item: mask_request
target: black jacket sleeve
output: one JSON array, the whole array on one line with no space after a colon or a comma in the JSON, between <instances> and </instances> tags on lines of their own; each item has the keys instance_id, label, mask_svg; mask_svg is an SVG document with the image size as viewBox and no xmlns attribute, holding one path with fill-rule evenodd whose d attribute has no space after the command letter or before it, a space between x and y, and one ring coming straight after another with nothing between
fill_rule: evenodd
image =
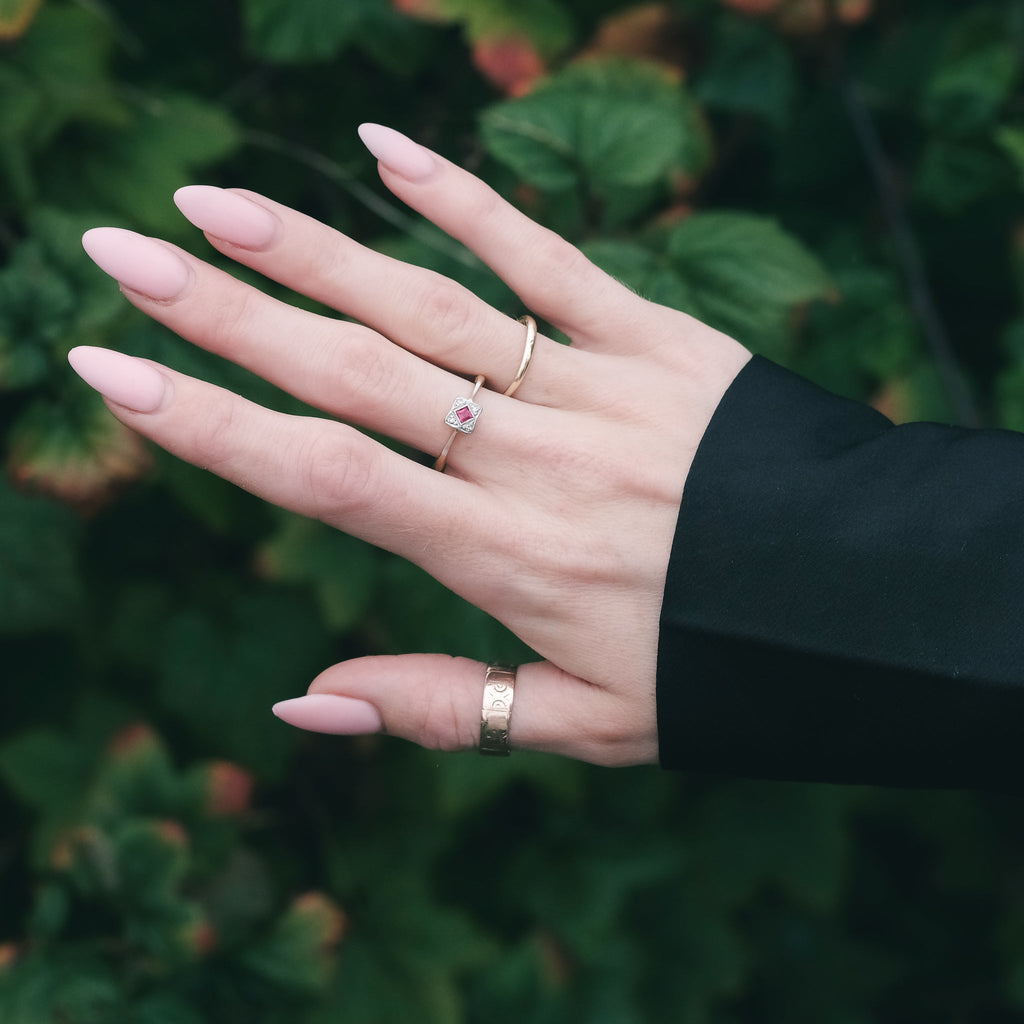
<instances>
[{"instance_id":1,"label":"black jacket sleeve","mask_svg":"<svg viewBox=\"0 0 1024 1024\"><path fill-rule=\"evenodd\" d=\"M1021 788L1024 776L1024 436L1006 431L972 431L929 424L894 425L870 408L835 396L756 356L734 381L708 426L686 483L671 557L661 619L658 677L659 744L662 766L758 777L905 785Z\"/></svg>"}]
</instances>

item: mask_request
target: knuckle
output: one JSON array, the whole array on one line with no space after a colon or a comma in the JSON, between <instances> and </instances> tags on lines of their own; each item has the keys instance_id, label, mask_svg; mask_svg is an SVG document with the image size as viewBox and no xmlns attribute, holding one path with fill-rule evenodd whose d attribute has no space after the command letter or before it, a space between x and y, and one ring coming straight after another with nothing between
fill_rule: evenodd
<instances>
[{"instance_id":1,"label":"knuckle","mask_svg":"<svg viewBox=\"0 0 1024 1024\"><path fill-rule=\"evenodd\" d=\"M419 742L427 748L444 751L455 751L473 745L473 737L466 737L460 723L460 717L453 692L445 687L431 686L425 689L419 732Z\"/></svg>"},{"instance_id":2,"label":"knuckle","mask_svg":"<svg viewBox=\"0 0 1024 1024\"><path fill-rule=\"evenodd\" d=\"M342 372L335 372L336 366L330 370L329 378L344 381L349 392L359 397L362 403L372 402L376 406L391 408L396 397L395 391L399 384L392 347L373 332L365 328L354 328L341 350Z\"/></svg>"},{"instance_id":3,"label":"knuckle","mask_svg":"<svg viewBox=\"0 0 1024 1024\"><path fill-rule=\"evenodd\" d=\"M475 320L476 300L464 287L439 275L432 282L423 299L419 313L424 323L428 324L432 334L439 338L445 347L445 351L436 353L442 357L448 354L471 333Z\"/></svg>"},{"instance_id":4,"label":"knuckle","mask_svg":"<svg viewBox=\"0 0 1024 1024\"><path fill-rule=\"evenodd\" d=\"M580 250L553 232L546 230L531 246L531 260L536 280L552 294L560 293L567 281L575 282L585 279L597 269Z\"/></svg>"},{"instance_id":5,"label":"knuckle","mask_svg":"<svg viewBox=\"0 0 1024 1024\"><path fill-rule=\"evenodd\" d=\"M375 489L372 459L366 446L343 443L335 431L324 431L305 441L295 454L293 464L296 468L299 485L306 496L310 514L328 522L336 522L339 518L364 512L373 506Z\"/></svg>"},{"instance_id":6,"label":"knuckle","mask_svg":"<svg viewBox=\"0 0 1024 1024\"><path fill-rule=\"evenodd\" d=\"M463 202L463 206L467 224L479 224L488 230L491 221L512 209L510 205L495 190L481 182L477 182L478 187L468 190Z\"/></svg>"},{"instance_id":7,"label":"knuckle","mask_svg":"<svg viewBox=\"0 0 1024 1024\"><path fill-rule=\"evenodd\" d=\"M200 468L219 473L221 467L230 460L235 449L234 439L239 408L236 401L212 402L204 405L200 415L188 416L185 420L193 425L189 446L189 460Z\"/></svg>"},{"instance_id":8,"label":"knuckle","mask_svg":"<svg viewBox=\"0 0 1024 1024\"><path fill-rule=\"evenodd\" d=\"M239 288L232 287L214 295L208 306L204 316L204 345L220 353L229 353L234 350L240 339L244 339L250 332L250 326L254 321L254 308L255 294L243 287Z\"/></svg>"}]
</instances>

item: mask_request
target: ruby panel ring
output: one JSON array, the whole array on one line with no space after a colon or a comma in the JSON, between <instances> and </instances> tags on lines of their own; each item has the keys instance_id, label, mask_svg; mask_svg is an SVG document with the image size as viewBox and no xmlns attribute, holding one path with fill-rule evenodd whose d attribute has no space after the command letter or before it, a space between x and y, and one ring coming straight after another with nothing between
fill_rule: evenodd
<instances>
[{"instance_id":1,"label":"ruby panel ring","mask_svg":"<svg viewBox=\"0 0 1024 1024\"><path fill-rule=\"evenodd\" d=\"M440 472L444 471L450 450L457 436L461 433L467 434L472 433L483 409L474 400L484 383L485 379L484 375L479 375L475 378L473 390L468 398L462 397L455 398L447 415L444 420L445 424L452 427L452 433L434 464L434 468Z\"/></svg>"}]
</instances>

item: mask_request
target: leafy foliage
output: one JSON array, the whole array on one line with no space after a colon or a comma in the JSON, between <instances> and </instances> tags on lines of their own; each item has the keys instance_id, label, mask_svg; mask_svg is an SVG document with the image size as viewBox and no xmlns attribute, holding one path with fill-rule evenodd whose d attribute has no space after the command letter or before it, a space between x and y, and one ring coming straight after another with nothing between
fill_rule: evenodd
<instances>
[{"instance_id":1,"label":"leafy foliage","mask_svg":"<svg viewBox=\"0 0 1024 1024\"><path fill-rule=\"evenodd\" d=\"M358 120L390 122L474 169L637 291L701 317L828 386L903 418L969 418L1024 430L1024 14L1018 1L708 0L631 5L623 0L248 0L224 7L0 0L0 404L6 473L0 481L0 632L4 640L4 709L0 751L0 1020L14 1024L277 1022L626 1022L1011 1022L1024 1015L1024 920L1020 911L1020 803L1013 798L761 784L598 768L523 754L503 763L425 752L382 738L342 741L293 733L268 715L271 701L296 694L330 661L374 651L443 650L478 657L524 657L519 641L411 566L316 524L265 507L241 491L140 444L65 367L71 345L95 342L154 357L283 409L295 403L230 364L193 350L138 315L79 251L84 228L106 222L158 233L224 264L174 213L170 190L193 179L258 188L390 253L450 274L515 316L517 300L470 255L401 210L376 187L372 160L353 139Z\"/></svg>"}]
</instances>

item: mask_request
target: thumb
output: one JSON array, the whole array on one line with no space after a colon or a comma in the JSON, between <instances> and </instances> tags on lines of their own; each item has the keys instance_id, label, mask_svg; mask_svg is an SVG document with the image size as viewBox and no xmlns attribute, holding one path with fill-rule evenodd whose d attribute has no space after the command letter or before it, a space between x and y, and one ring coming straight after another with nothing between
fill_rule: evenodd
<instances>
[{"instance_id":1,"label":"thumb","mask_svg":"<svg viewBox=\"0 0 1024 1024\"><path fill-rule=\"evenodd\" d=\"M372 656L339 663L324 671L312 683L306 696L277 703L273 712L286 723L315 732L349 735L382 732L407 739L430 749L459 750L475 748L479 745L486 665L472 660L437 654L418 654L397 656ZM653 759L623 750L633 736L619 702L601 689L544 661L519 666L509 727L511 749L548 751L604 764L621 764Z\"/></svg>"}]
</instances>

